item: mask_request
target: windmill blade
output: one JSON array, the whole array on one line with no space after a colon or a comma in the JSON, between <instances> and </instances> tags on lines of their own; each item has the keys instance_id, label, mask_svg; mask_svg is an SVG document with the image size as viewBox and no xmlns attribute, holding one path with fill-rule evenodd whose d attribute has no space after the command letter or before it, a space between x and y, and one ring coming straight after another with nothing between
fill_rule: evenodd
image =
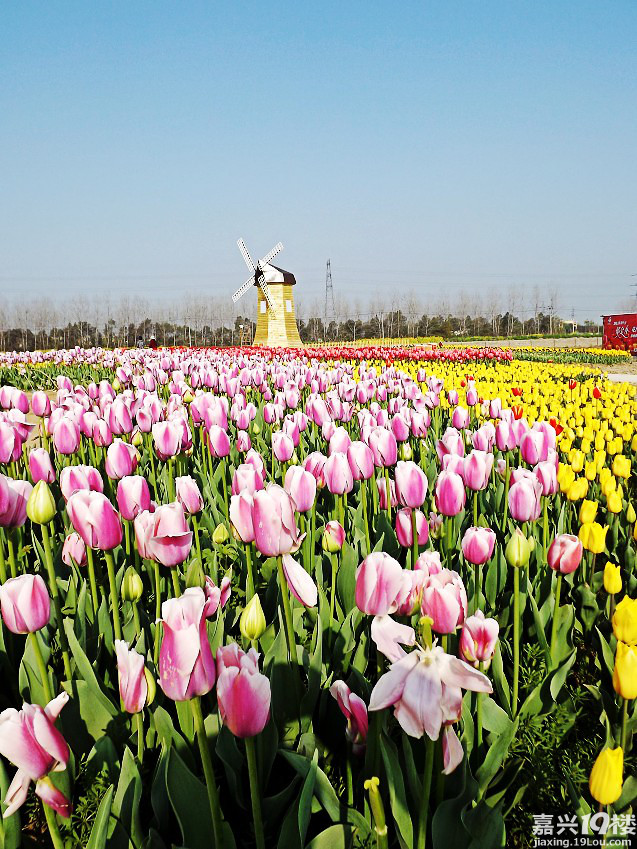
<instances>
[{"instance_id":1,"label":"windmill blade","mask_svg":"<svg viewBox=\"0 0 637 849\"><path fill-rule=\"evenodd\" d=\"M237 241L237 244L246 264L251 272L256 271L256 267L253 262L242 238Z\"/></svg>"},{"instance_id":2,"label":"windmill blade","mask_svg":"<svg viewBox=\"0 0 637 849\"><path fill-rule=\"evenodd\" d=\"M248 290L254 283L254 277L249 277L244 283L233 295L232 298L233 303L239 300Z\"/></svg>"},{"instance_id":3,"label":"windmill blade","mask_svg":"<svg viewBox=\"0 0 637 849\"><path fill-rule=\"evenodd\" d=\"M271 299L268 287L265 278L262 273L257 276L257 281L262 291L269 308L275 315L275 311L273 303Z\"/></svg>"},{"instance_id":4,"label":"windmill blade","mask_svg":"<svg viewBox=\"0 0 637 849\"><path fill-rule=\"evenodd\" d=\"M264 266L270 262L284 247L280 241L268 254L259 261L258 266L262 270Z\"/></svg>"}]
</instances>

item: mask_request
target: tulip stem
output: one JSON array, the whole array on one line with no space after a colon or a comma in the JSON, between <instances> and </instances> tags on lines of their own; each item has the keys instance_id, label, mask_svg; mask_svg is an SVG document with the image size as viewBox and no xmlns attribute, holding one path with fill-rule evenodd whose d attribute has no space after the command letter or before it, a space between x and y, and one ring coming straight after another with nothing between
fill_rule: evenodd
<instances>
[{"instance_id":1,"label":"tulip stem","mask_svg":"<svg viewBox=\"0 0 637 849\"><path fill-rule=\"evenodd\" d=\"M226 475L226 467L227 465L225 457L221 461L221 474L222 484L224 503L226 522L228 527L230 523L229 514L229 510L228 493Z\"/></svg>"},{"instance_id":2,"label":"tulip stem","mask_svg":"<svg viewBox=\"0 0 637 849\"><path fill-rule=\"evenodd\" d=\"M367 481L364 479L361 480L361 497L363 512L363 517L366 545L366 555L371 554L371 546L369 528L368 520L367 487Z\"/></svg>"},{"instance_id":3,"label":"tulip stem","mask_svg":"<svg viewBox=\"0 0 637 849\"><path fill-rule=\"evenodd\" d=\"M141 627L139 614L138 605L137 601L132 601L133 613L133 617L135 632L135 639L137 639L141 632Z\"/></svg>"},{"instance_id":4,"label":"tulip stem","mask_svg":"<svg viewBox=\"0 0 637 849\"><path fill-rule=\"evenodd\" d=\"M4 552L4 545L3 540L1 535L0 538L0 584L5 583L7 579L6 564Z\"/></svg>"},{"instance_id":5,"label":"tulip stem","mask_svg":"<svg viewBox=\"0 0 637 849\"><path fill-rule=\"evenodd\" d=\"M200 531L197 516L193 514L192 517L193 526L196 548L198 558L202 567L204 566L201 552L200 535Z\"/></svg>"},{"instance_id":6,"label":"tulip stem","mask_svg":"<svg viewBox=\"0 0 637 849\"><path fill-rule=\"evenodd\" d=\"M452 569L452 547L453 525L453 517L449 516L446 522L446 546L447 568Z\"/></svg>"},{"instance_id":7,"label":"tulip stem","mask_svg":"<svg viewBox=\"0 0 637 849\"><path fill-rule=\"evenodd\" d=\"M519 674L520 631L520 571L521 567L514 567L514 600L513 623L513 671L512 694L512 700L511 704L513 718L517 713Z\"/></svg>"},{"instance_id":8,"label":"tulip stem","mask_svg":"<svg viewBox=\"0 0 637 849\"><path fill-rule=\"evenodd\" d=\"M255 746L253 737L246 737L245 744L248 768L251 799L255 837L255 844L258 849L265 849L265 843L262 820L260 793Z\"/></svg>"},{"instance_id":9,"label":"tulip stem","mask_svg":"<svg viewBox=\"0 0 637 849\"><path fill-rule=\"evenodd\" d=\"M509 473L509 452L506 451L505 481L504 500L503 520L502 529L503 533L506 533L508 513L508 497L510 484Z\"/></svg>"},{"instance_id":10,"label":"tulip stem","mask_svg":"<svg viewBox=\"0 0 637 849\"><path fill-rule=\"evenodd\" d=\"M543 534L542 538L543 554L543 563L547 564L548 536L548 499L545 495L543 498Z\"/></svg>"},{"instance_id":11,"label":"tulip stem","mask_svg":"<svg viewBox=\"0 0 637 849\"><path fill-rule=\"evenodd\" d=\"M124 527L125 539L125 547L126 559L128 563L130 556L130 531L129 522L124 519L122 523Z\"/></svg>"},{"instance_id":12,"label":"tulip stem","mask_svg":"<svg viewBox=\"0 0 637 849\"><path fill-rule=\"evenodd\" d=\"M161 579L159 567L159 563L154 560L155 596L155 624L154 647L154 661L156 666L158 661L160 641L159 637L160 633L161 605Z\"/></svg>"},{"instance_id":13,"label":"tulip stem","mask_svg":"<svg viewBox=\"0 0 637 849\"><path fill-rule=\"evenodd\" d=\"M411 513L412 542L412 556L411 569L415 569L417 560L419 555L419 548L417 528L417 519L416 510L412 508Z\"/></svg>"},{"instance_id":14,"label":"tulip stem","mask_svg":"<svg viewBox=\"0 0 637 849\"><path fill-rule=\"evenodd\" d=\"M48 575L49 585L53 603L56 619L56 624L58 631L62 653L65 676L68 681L72 680L68 641L64 627L62 614L62 610L53 560L48 526L42 523L41 527L46 566Z\"/></svg>"},{"instance_id":15,"label":"tulip stem","mask_svg":"<svg viewBox=\"0 0 637 849\"><path fill-rule=\"evenodd\" d=\"M36 633L30 632L28 636L32 646L36 661L44 693L45 700L44 705L48 704L53 698L48 673L42 654L38 638Z\"/></svg>"},{"instance_id":16,"label":"tulip stem","mask_svg":"<svg viewBox=\"0 0 637 849\"><path fill-rule=\"evenodd\" d=\"M345 775L346 785L347 803L348 807L353 807L354 801L352 767L352 745L350 741L347 741L346 761L345 765L346 773Z\"/></svg>"},{"instance_id":17,"label":"tulip stem","mask_svg":"<svg viewBox=\"0 0 637 849\"><path fill-rule=\"evenodd\" d=\"M291 662L297 663L296 650L296 646L288 586L283 569L282 560L282 555L277 556L277 563L278 577L283 606L289 657Z\"/></svg>"},{"instance_id":18,"label":"tulip stem","mask_svg":"<svg viewBox=\"0 0 637 849\"><path fill-rule=\"evenodd\" d=\"M435 743L427 735L426 740L426 751L425 764L423 773L422 792L420 807L420 815L418 825L417 844L416 842L417 849L426 849L427 839L427 831L430 795L432 782L435 751Z\"/></svg>"},{"instance_id":19,"label":"tulip stem","mask_svg":"<svg viewBox=\"0 0 637 849\"><path fill-rule=\"evenodd\" d=\"M334 620L335 609L336 583L338 567L338 555L335 553L331 553L331 583L330 606L330 621Z\"/></svg>"},{"instance_id":20,"label":"tulip stem","mask_svg":"<svg viewBox=\"0 0 637 849\"><path fill-rule=\"evenodd\" d=\"M385 466L384 470L386 490L386 498L387 500L386 505L387 515L391 525L391 487L389 474L389 470L387 466Z\"/></svg>"},{"instance_id":21,"label":"tulip stem","mask_svg":"<svg viewBox=\"0 0 637 849\"><path fill-rule=\"evenodd\" d=\"M624 753L626 753L627 735L628 715L628 711L629 699L625 698L623 699L622 714L622 721L620 743L622 749Z\"/></svg>"},{"instance_id":22,"label":"tulip stem","mask_svg":"<svg viewBox=\"0 0 637 849\"><path fill-rule=\"evenodd\" d=\"M247 573L246 598L246 602L249 602L252 598L255 591L252 565L251 544L247 543L245 546L246 563Z\"/></svg>"},{"instance_id":23,"label":"tulip stem","mask_svg":"<svg viewBox=\"0 0 637 849\"><path fill-rule=\"evenodd\" d=\"M11 534L11 530L7 535L7 542L8 556L10 568L11 577L14 578L18 576L17 566L15 554L15 549L13 541Z\"/></svg>"},{"instance_id":24,"label":"tulip stem","mask_svg":"<svg viewBox=\"0 0 637 849\"><path fill-rule=\"evenodd\" d=\"M43 801L42 803L49 833L54 849L64 849L64 842L61 836L58 825L56 820L54 811Z\"/></svg>"},{"instance_id":25,"label":"tulip stem","mask_svg":"<svg viewBox=\"0 0 637 849\"><path fill-rule=\"evenodd\" d=\"M373 514L374 516L378 515L379 510L379 506L378 497L379 496L378 489L378 479L375 474L372 479L373 483L371 487L372 493L372 500Z\"/></svg>"},{"instance_id":26,"label":"tulip stem","mask_svg":"<svg viewBox=\"0 0 637 849\"><path fill-rule=\"evenodd\" d=\"M171 504L175 498L174 487L174 458L168 458L168 499Z\"/></svg>"},{"instance_id":27,"label":"tulip stem","mask_svg":"<svg viewBox=\"0 0 637 849\"><path fill-rule=\"evenodd\" d=\"M97 588L95 573L95 569L92 549L87 546L86 548L87 564L89 579L91 596L94 614L94 619L96 619L99 606L99 598Z\"/></svg>"},{"instance_id":28,"label":"tulip stem","mask_svg":"<svg viewBox=\"0 0 637 849\"><path fill-rule=\"evenodd\" d=\"M144 733L143 712L141 711L135 714L135 721L137 733L137 758L139 763L140 769L142 764L144 751Z\"/></svg>"},{"instance_id":29,"label":"tulip stem","mask_svg":"<svg viewBox=\"0 0 637 849\"><path fill-rule=\"evenodd\" d=\"M114 630L114 637L118 640L122 639L121 625L119 608L116 581L115 565L112 551L104 551L104 555L107 567L110 594L111 598L113 624Z\"/></svg>"},{"instance_id":30,"label":"tulip stem","mask_svg":"<svg viewBox=\"0 0 637 849\"><path fill-rule=\"evenodd\" d=\"M477 737L477 743L479 747L482 746L483 738L482 711L482 692L476 692L476 715ZM484 671L484 662L479 660L479 671L483 673Z\"/></svg>"},{"instance_id":31,"label":"tulip stem","mask_svg":"<svg viewBox=\"0 0 637 849\"><path fill-rule=\"evenodd\" d=\"M558 572L557 577L555 593L555 601L554 605L550 647L550 656L553 664L555 661L555 655L557 644L558 621L560 608L560 599L562 580L562 574Z\"/></svg>"},{"instance_id":32,"label":"tulip stem","mask_svg":"<svg viewBox=\"0 0 637 849\"><path fill-rule=\"evenodd\" d=\"M181 589L177 567L170 569L173 588L175 598L181 597Z\"/></svg>"},{"instance_id":33,"label":"tulip stem","mask_svg":"<svg viewBox=\"0 0 637 849\"><path fill-rule=\"evenodd\" d=\"M474 605L474 614L479 609L481 609L481 598L483 578L483 566L480 562L475 569L475 582Z\"/></svg>"},{"instance_id":34,"label":"tulip stem","mask_svg":"<svg viewBox=\"0 0 637 849\"><path fill-rule=\"evenodd\" d=\"M478 527L478 492L474 490L473 497L473 521L474 527Z\"/></svg>"},{"instance_id":35,"label":"tulip stem","mask_svg":"<svg viewBox=\"0 0 637 849\"><path fill-rule=\"evenodd\" d=\"M200 697L195 697L189 700L193 717L198 744L203 767L207 790L213 827L214 841L216 849L222 849L224 842L222 830L222 817L217 786L201 708Z\"/></svg>"}]
</instances>

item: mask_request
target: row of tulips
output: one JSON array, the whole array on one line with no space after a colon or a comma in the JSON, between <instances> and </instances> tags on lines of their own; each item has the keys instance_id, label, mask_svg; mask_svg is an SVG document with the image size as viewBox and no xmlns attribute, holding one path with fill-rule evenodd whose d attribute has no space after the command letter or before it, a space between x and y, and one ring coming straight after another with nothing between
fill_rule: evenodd
<instances>
[{"instance_id":1,"label":"row of tulips","mask_svg":"<svg viewBox=\"0 0 637 849\"><path fill-rule=\"evenodd\" d=\"M86 841L92 846L210 846L307 846L400 845L469 846L480 820L484 847L505 845L506 810L525 803L515 752L520 729L568 707L574 671L583 653L593 652L599 705L590 715L600 732L619 738L626 762L610 776L596 765L589 788L573 787L579 816L592 813L594 802L631 812L635 788L623 780L637 718L634 701L637 673L630 635L637 622L634 536L635 398L629 387L608 385L595 374L574 377L561 367L531 383L523 370L511 386L509 363L482 365L469 375L452 360L439 372L397 350L386 367L364 360L320 362L318 355L134 351L117 363L113 380L78 383L61 373L56 394L2 387L0 433L0 599L3 625L2 660L9 682L0 719L0 753L18 769L5 786L4 845L21 845L20 809L34 786L55 848L73 843L81 762L91 775L110 775ZM94 352L78 352L66 363L77 379L77 368L106 367ZM524 660L535 645L542 656L539 682L525 675ZM612 653L614 692L605 694L604 679ZM594 476L580 474L594 460Z\"/></svg>"}]
</instances>

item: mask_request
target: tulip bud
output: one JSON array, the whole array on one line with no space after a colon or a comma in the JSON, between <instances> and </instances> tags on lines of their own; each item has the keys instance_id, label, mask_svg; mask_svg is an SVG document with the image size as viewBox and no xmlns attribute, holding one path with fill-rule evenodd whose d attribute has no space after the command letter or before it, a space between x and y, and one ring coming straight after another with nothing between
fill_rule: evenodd
<instances>
[{"instance_id":1,"label":"tulip bud","mask_svg":"<svg viewBox=\"0 0 637 849\"><path fill-rule=\"evenodd\" d=\"M619 640L617 645L614 669L613 674L613 685L616 692L626 700L631 700L637 698L637 647L628 645Z\"/></svg>"},{"instance_id":2,"label":"tulip bud","mask_svg":"<svg viewBox=\"0 0 637 849\"><path fill-rule=\"evenodd\" d=\"M121 389L121 385L120 381L116 378L112 381L112 386L116 393L117 392Z\"/></svg>"},{"instance_id":3,"label":"tulip bud","mask_svg":"<svg viewBox=\"0 0 637 849\"><path fill-rule=\"evenodd\" d=\"M258 594L255 593L244 609L240 617L240 631L243 637L251 641L258 640L264 632L267 624Z\"/></svg>"},{"instance_id":4,"label":"tulip bud","mask_svg":"<svg viewBox=\"0 0 637 849\"><path fill-rule=\"evenodd\" d=\"M337 521L331 521L326 524L322 539L322 549L327 552L331 553L335 553L341 550L345 540L345 532L342 526Z\"/></svg>"},{"instance_id":5,"label":"tulip bud","mask_svg":"<svg viewBox=\"0 0 637 849\"><path fill-rule=\"evenodd\" d=\"M604 589L610 594L615 594L621 591L622 587L622 581L620 567L610 562L608 562L605 567L603 577Z\"/></svg>"},{"instance_id":6,"label":"tulip bud","mask_svg":"<svg viewBox=\"0 0 637 849\"><path fill-rule=\"evenodd\" d=\"M27 501L26 510L27 515L32 522L41 525L51 523L57 512L56 504L48 484L44 480L40 480L35 485Z\"/></svg>"},{"instance_id":7,"label":"tulip bud","mask_svg":"<svg viewBox=\"0 0 637 849\"><path fill-rule=\"evenodd\" d=\"M205 585L205 575L201 564L198 558L194 558L189 565L186 574L186 587L198 587L203 589Z\"/></svg>"},{"instance_id":8,"label":"tulip bud","mask_svg":"<svg viewBox=\"0 0 637 849\"><path fill-rule=\"evenodd\" d=\"M612 618L612 625L614 634L617 640L621 641L630 645L637 645L637 599L632 599L628 596L624 596L617 606Z\"/></svg>"},{"instance_id":9,"label":"tulip bud","mask_svg":"<svg viewBox=\"0 0 637 849\"><path fill-rule=\"evenodd\" d=\"M255 435L259 435L261 431L259 424L253 423L251 427L252 433Z\"/></svg>"},{"instance_id":10,"label":"tulip bud","mask_svg":"<svg viewBox=\"0 0 637 849\"><path fill-rule=\"evenodd\" d=\"M147 684L147 690L146 707L150 706L154 700L156 695L156 682L152 674L146 665L144 668L144 673Z\"/></svg>"},{"instance_id":11,"label":"tulip bud","mask_svg":"<svg viewBox=\"0 0 637 849\"><path fill-rule=\"evenodd\" d=\"M142 433L138 430L136 430L132 437L131 441L134 446L140 448L143 444L143 437Z\"/></svg>"},{"instance_id":12,"label":"tulip bud","mask_svg":"<svg viewBox=\"0 0 637 849\"><path fill-rule=\"evenodd\" d=\"M130 602L136 602L140 600L143 594L143 583L141 578L133 566L129 566L124 573L120 591L122 600Z\"/></svg>"},{"instance_id":13,"label":"tulip bud","mask_svg":"<svg viewBox=\"0 0 637 849\"><path fill-rule=\"evenodd\" d=\"M186 390L182 397L184 403L189 404L194 400L194 397L190 390Z\"/></svg>"},{"instance_id":14,"label":"tulip bud","mask_svg":"<svg viewBox=\"0 0 637 849\"><path fill-rule=\"evenodd\" d=\"M413 452L411 447L409 443L405 441L406 442L401 442L398 450L400 459L404 461L408 461L412 460L413 456Z\"/></svg>"},{"instance_id":15,"label":"tulip bud","mask_svg":"<svg viewBox=\"0 0 637 849\"><path fill-rule=\"evenodd\" d=\"M212 538L214 543L220 545L224 543L228 540L229 536L228 530L225 525L220 523L215 529L213 533Z\"/></svg>"},{"instance_id":16,"label":"tulip bud","mask_svg":"<svg viewBox=\"0 0 637 849\"><path fill-rule=\"evenodd\" d=\"M510 538L505 549L505 557L508 565L517 568L523 567L527 565L530 557L530 554L534 547L534 541L527 539L519 529L516 529Z\"/></svg>"},{"instance_id":17,"label":"tulip bud","mask_svg":"<svg viewBox=\"0 0 637 849\"><path fill-rule=\"evenodd\" d=\"M589 779L589 787L591 795L600 805L609 805L614 803L621 795L623 783L623 750L620 746L615 749L605 748L599 754L591 771Z\"/></svg>"},{"instance_id":18,"label":"tulip bud","mask_svg":"<svg viewBox=\"0 0 637 849\"><path fill-rule=\"evenodd\" d=\"M635 509L631 503L629 503L626 512L626 519L629 524L632 524L637 521L637 515Z\"/></svg>"}]
</instances>

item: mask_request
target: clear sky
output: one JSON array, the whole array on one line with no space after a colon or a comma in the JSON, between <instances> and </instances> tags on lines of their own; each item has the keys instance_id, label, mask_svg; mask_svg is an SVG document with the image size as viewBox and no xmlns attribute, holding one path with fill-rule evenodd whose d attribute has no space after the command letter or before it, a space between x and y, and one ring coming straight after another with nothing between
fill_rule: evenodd
<instances>
[{"instance_id":1,"label":"clear sky","mask_svg":"<svg viewBox=\"0 0 637 849\"><path fill-rule=\"evenodd\" d=\"M637 269L637 3L632 0L495 0L396 2L211 2L25 0L0 6L0 293L13 297L33 293L59 295L139 292L149 299L188 290L229 298L247 274L235 243L240 235L259 257L280 239L286 248L277 261L298 276L297 298L323 297L326 259L331 258L335 291L366 304L373 293L416 290L424 301L465 289L559 287L561 313L593 318L626 304Z\"/></svg>"}]
</instances>

